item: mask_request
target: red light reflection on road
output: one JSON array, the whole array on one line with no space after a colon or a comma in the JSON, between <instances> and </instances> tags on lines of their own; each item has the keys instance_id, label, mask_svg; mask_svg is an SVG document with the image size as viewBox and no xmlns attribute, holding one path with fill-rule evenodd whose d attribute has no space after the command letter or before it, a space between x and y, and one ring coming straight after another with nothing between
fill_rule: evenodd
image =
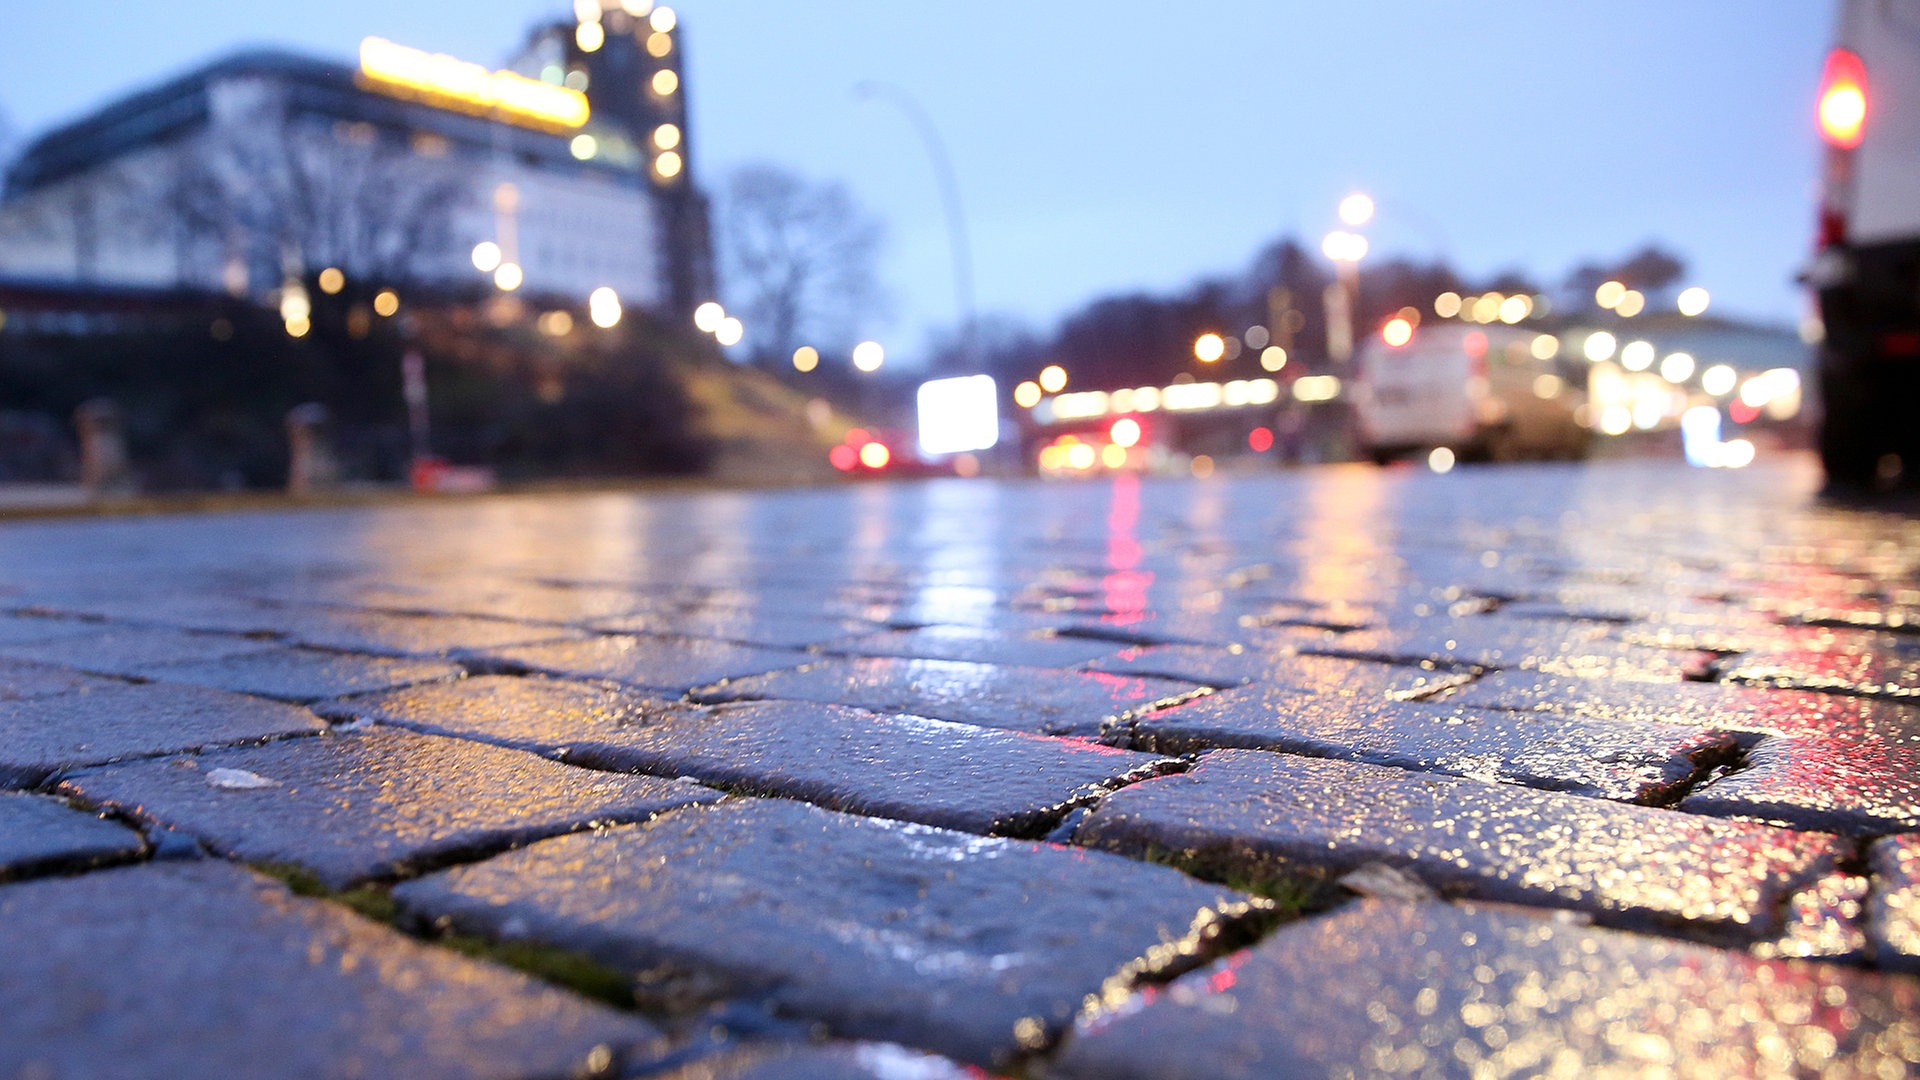
<instances>
[{"instance_id":1,"label":"red light reflection on road","mask_svg":"<svg viewBox=\"0 0 1920 1080\"><path fill-rule=\"evenodd\" d=\"M1148 593L1154 579L1153 572L1138 569L1145 554L1137 536L1140 511L1140 479L1134 474L1121 474L1114 477L1108 521L1107 573L1102 578L1103 598L1107 614L1103 620L1118 625L1129 625L1142 620L1148 608Z\"/></svg>"}]
</instances>

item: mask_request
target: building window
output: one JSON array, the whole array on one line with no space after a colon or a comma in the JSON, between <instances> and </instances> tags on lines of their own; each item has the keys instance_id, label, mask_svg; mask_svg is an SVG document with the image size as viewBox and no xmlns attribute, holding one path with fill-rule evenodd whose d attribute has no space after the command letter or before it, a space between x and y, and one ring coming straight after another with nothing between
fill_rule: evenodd
<instances>
[{"instance_id":1,"label":"building window","mask_svg":"<svg viewBox=\"0 0 1920 1080\"><path fill-rule=\"evenodd\" d=\"M422 158L441 159L449 156L451 149L450 139L434 133L415 131L411 137L411 144L414 154Z\"/></svg>"}]
</instances>

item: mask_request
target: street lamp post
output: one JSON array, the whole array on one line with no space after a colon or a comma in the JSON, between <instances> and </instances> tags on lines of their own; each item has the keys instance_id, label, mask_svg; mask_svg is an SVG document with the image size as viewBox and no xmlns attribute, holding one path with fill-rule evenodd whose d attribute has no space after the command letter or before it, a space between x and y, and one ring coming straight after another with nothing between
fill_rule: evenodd
<instances>
[{"instance_id":1,"label":"street lamp post","mask_svg":"<svg viewBox=\"0 0 1920 1080\"><path fill-rule=\"evenodd\" d=\"M1365 256L1368 246L1364 235L1336 230L1324 237L1322 251L1335 264L1336 278L1327 288L1323 296L1327 322L1328 355L1335 364L1345 364L1352 355L1355 335L1354 326L1358 295L1358 262Z\"/></svg>"},{"instance_id":2,"label":"street lamp post","mask_svg":"<svg viewBox=\"0 0 1920 1080\"><path fill-rule=\"evenodd\" d=\"M1358 302L1357 262L1367 253L1368 244L1364 235L1337 229L1324 238L1322 248L1324 254L1335 263L1336 280L1323 295L1328 327L1328 354L1335 364L1345 364L1352 355L1355 337L1354 321ZM1349 229L1357 229L1368 223L1374 215L1375 203L1369 195L1357 192L1347 195L1338 205L1338 217Z\"/></svg>"},{"instance_id":3,"label":"street lamp post","mask_svg":"<svg viewBox=\"0 0 1920 1080\"><path fill-rule=\"evenodd\" d=\"M863 81L855 86L855 94L864 99L882 98L899 108L916 130L932 163L941 192L948 226L958 314L962 322L963 347L969 367L977 370L981 365L974 300L974 279L968 232L956 177L944 143L930 116L914 97L901 87L879 81Z\"/></svg>"}]
</instances>

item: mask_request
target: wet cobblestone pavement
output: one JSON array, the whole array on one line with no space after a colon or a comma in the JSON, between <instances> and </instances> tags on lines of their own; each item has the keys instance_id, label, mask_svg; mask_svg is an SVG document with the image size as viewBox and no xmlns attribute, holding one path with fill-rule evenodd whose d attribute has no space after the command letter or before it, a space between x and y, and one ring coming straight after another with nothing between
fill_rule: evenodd
<instances>
[{"instance_id":1,"label":"wet cobblestone pavement","mask_svg":"<svg viewBox=\"0 0 1920 1080\"><path fill-rule=\"evenodd\" d=\"M524 496L397 506L9 523L0 532L0 1080L199 1076L756 1078L1913 1075L1920 1051L1920 520L1814 501L1812 470L1792 460L1731 474L1634 463L1423 472L1341 468L1196 481L939 482L760 493Z\"/></svg>"}]
</instances>

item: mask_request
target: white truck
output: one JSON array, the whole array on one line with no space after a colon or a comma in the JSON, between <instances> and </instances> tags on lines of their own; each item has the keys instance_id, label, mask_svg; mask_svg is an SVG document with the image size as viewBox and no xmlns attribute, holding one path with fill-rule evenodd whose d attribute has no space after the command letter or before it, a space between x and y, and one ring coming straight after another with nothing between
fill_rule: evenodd
<instances>
[{"instance_id":1,"label":"white truck","mask_svg":"<svg viewBox=\"0 0 1920 1080\"><path fill-rule=\"evenodd\" d=\"M1818 447L1832 489L1864 488L1898 475L1910 484L1920 480L1920 424L1914 421L1912 404L1920 394L1920 0L1840 0L1834 45L1826 59L1819 88L1816 121L1825 148L1816 252L1803 278L1816 292L1824 333L1818 357L1819 383L1826 408Z\"/></svg>"},{"instance_id":2,"label":"white truck","mask_svg":"<svg viewBox=\"0 0 1920 1080\"><path fill-rule=\"evenodd\" d=\"M1552 355L1541 357L1533 352L1538 333L1507 326L1437 323L1418 326L1404 344L1391 345L1375 334L1356 354L1353 400L1358 438L1364 454L1383 464L1397 457L1444 447L1463 459L1577 458L1585 456L1590 433L1582 423L1587 394L1584 371L1574 372Z\"/></svg>"}]
</instances>

